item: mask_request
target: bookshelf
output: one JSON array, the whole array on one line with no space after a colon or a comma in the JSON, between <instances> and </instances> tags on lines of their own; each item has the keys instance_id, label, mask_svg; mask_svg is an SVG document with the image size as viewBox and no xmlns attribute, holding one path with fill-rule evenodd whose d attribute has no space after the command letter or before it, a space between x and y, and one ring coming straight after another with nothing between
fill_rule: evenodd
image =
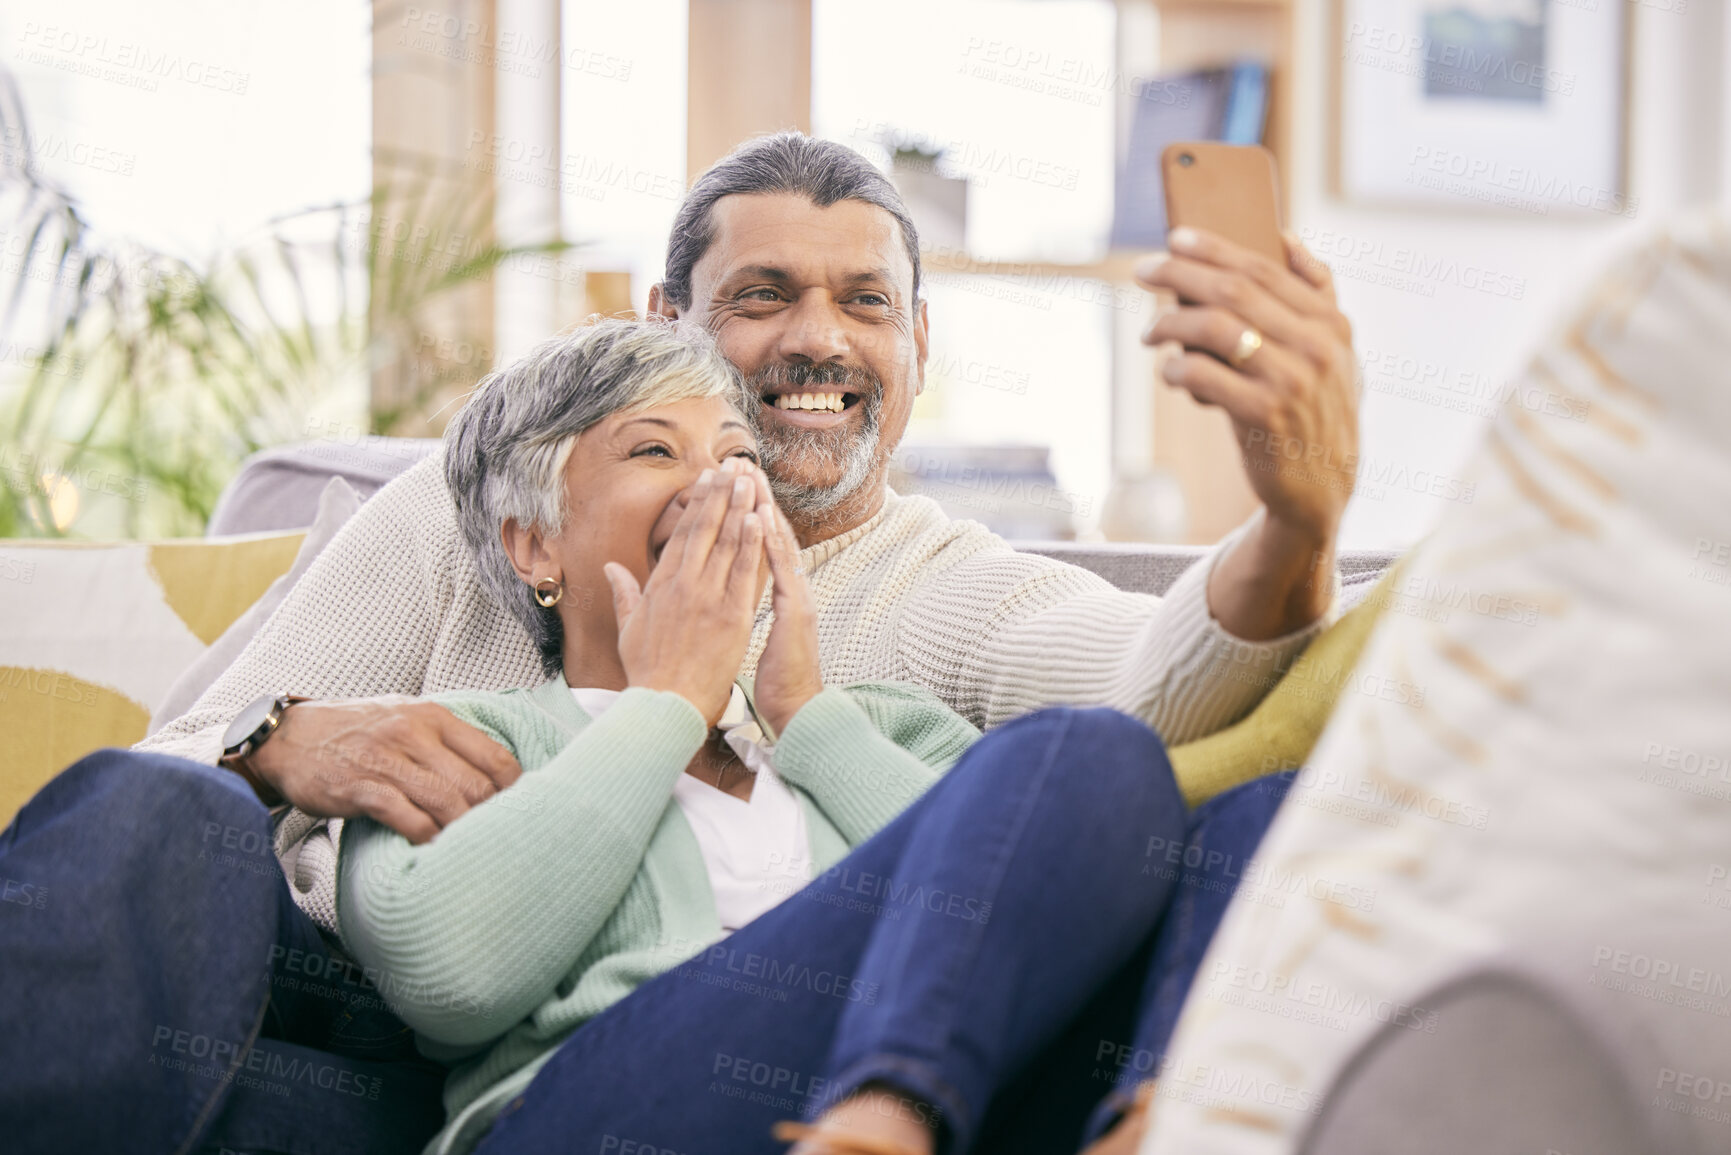
<instances>
[{"instance_id":1,"label":"bookshelf","mask_svg":"<svg viewBox=\"0 0 1731 1155\"><path fill-rule=\"evenodd\" d=\"M1158 358L1138 342L1148 317L1129 315L1114 320L1113 468L1120 477L1133 476L1152 467L1174 475L1183 492L1188 513L1188 542L1215 542L1253 512L1257 502L1240 466L1240 451L1225 413L1199 405L1160 381ZM1282 212L1289 220L1290 123L1293 29L1292 0L1117 0L1118 73L1126 77L1173 73L1255 58L1269 67L1269 101L1264 138L1282 174ZM1075 277L1132 285L1131 271L1141 251L1113 251L1091 262L993 261L950 250L923 251L922 264L930 272L1001 277ZM1120 91L1117 116L1120 145L1127 136L1132 97Z\"/></svg>"}]
</instances>

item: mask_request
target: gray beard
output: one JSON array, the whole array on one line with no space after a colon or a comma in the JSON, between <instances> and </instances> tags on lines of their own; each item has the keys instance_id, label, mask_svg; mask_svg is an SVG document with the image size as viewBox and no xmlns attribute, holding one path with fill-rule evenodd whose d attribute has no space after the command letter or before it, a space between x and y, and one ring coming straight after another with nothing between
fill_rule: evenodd
<instances>
[{"instance_id":1,"label":"gray beard","mask_svg":"<svg viewBox=\"0 0 1731 1155\"><path fill-rule=\"evenodd\" d=\"M880 464L880 420L883 392L877 387L861 400L862 426L857 436L846 429L820 430L784 425L772 429L760 422L758 451L779 507L788 515L814 516L828 513L855 495L872 477ZM840 477L830 486L794 482L788 475L812 476L839 471Z\"/></svg>"}]
</instances>

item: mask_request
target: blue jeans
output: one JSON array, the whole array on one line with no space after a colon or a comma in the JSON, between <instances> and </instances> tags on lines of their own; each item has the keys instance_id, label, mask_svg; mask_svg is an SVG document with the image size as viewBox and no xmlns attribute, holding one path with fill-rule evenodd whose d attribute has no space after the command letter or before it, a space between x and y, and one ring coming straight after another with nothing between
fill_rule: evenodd
<instances>
[{"instance_id":1,"label":"blue jeans","mask_svg":"<svg viewBox=\"0 0 1731 1155\"><path fill-rule=\"evenodd\" d=\"M0 1131L7 1151L291 1152L295 1155L365 1155L372 1152L416 1152L442 1122L442 1069L413 1059L410 1034L363 980L333 954L292 900L271 848L270 816L236 775L177 758L105 749L76 762L37 793L0 837L0 960Z\"/></svg>"},{"instance_id":2,"label":"blue jeans","mask_svg":"<svg viewBox=\"0 0 1731 1155\"><path fill-rule=\"evenodd\" d=\"M231 773L162 756L108 749L84 758L47 784L0 836L0 1127L8 1151L217 1151L336 1155L417 1151L442 1121L441 1070L402 1057L408 1032L294 905L269 848L270 817ZM1174 803L1162 750L1145 727L1103 711L1051 711L997 730L905 816L793 899L687 964L649 984L573 1035L525 1098L541 1103L567 1085L583 1086L585 1100L613 1096L599 1142L671 1126L704 1095L751 1149L766 1149L768 1124L835 1098L816 1094L807 1075L830 1057L809 1047L832 1039L842 1011L947 994L934 973L924 987L865 986L861 926L899 924L911 949L965 951L983 968L1009 908L987 912L963 861L942 900L861 874L863 857L893 863L919 822L920 845L996 846L1002 887L1045 886L1037 858L1012 871L1001 855L1034 847L1062 868L1071 852L1055 819L1024 810L1021 831L975 832L987 814L1012 815L1002 804L968 813L968 797L995 793L976 769L1001 748L1046 738L1048 772L1082 785L1067 801L1118 799L1111 779L1128 775L1144 810L1158 811L1131 876L1094 879L1137 893L1172 853ZM999 1089L982 1120L980 1150L1067 1150L1090 1110L1098 1131L1120 1101L1104 1094L1144 1073L1158 1056L1225 901L1215 849L1241 864L1284 794L1285 780L1266 779L1216 799L1190 817L1181 859L1214 864L1149 882L1136 907L1159 924L1097 988L1045 1046ZM759 1067L757 1030L773 1025L765 1050L790 1029L786 1010L816 1004L803 1067ZM1065 1013L1003 1003L1019 1017L998 1042L1025 1049ZM1066 980L1063 954L1034 943L1019 971L1033 984ZM859 1055L892 1039L864 1022L848 1036ZM780 1100L743 1120L741 1097L769 1090ZM795 975L784 960L803 955L831 969ZM1013 793L1026 804L1040 796L1024 768ZM495 1129L532 1127L539 1105ZM821 938L835 927L850 931L851 950ZM985 1055L988 1082L1014 1066ZM975 937L971 947L942 933L954 923ZM893 969L886 938L869 966ZM993 1006L963 999L957 1013L993 1013ZM957 1068L977 1088L980 1061ZM493 1150L515 1149L496 1134Z\"/></svg>"},{"instance_id":3,"label":"blue jeans","mask_svg":"<svg viewBox=\"0 0 1731 1155\"><path fill-rule=\"evenodd\" d=\"M783 904L624 999L576 1031L498 1118L480 1146L482 1153L779 1151L770 1130L777 1120L812 1116L869 1082L905 1093L910 1116L935 1123L943 1150L1071 1153L1112 1122L1137 1080L1138 1054L1162 1055L1184 993L1229 896L1210 887L1225 862L1243 868L1286 786L1233 792L1187 816L1160 741L1144 724L1109 710L1051 709L1019 719L984 736L950 773L888 826Z\"/></svg>"}]
</instances>

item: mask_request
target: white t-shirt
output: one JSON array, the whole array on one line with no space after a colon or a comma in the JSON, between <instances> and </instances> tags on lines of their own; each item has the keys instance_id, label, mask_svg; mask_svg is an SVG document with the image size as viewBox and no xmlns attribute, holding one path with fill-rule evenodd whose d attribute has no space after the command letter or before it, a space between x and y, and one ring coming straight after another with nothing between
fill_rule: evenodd
<instances>
[{"instance_id":1,"label":"white t-shirt","mask_svg":"<svg viewBox=\"0 0 1731 1155\"><path fill-rule=\"evenodd\" d=\"M772 761L773 746L763 743L763 733L752 720L742 692L736 685L720 723L727 742L756 775L750 800L737 798L690 774L681 774L672 794L694 832L711 884L716 909L723 931L733 932L772 908L811 878L811 852L804 814L797 799L775 772ZM572 692L579 706L593 718L599 716L619 698L619 691L575 687Z\"/></svg>"}]
</instances>

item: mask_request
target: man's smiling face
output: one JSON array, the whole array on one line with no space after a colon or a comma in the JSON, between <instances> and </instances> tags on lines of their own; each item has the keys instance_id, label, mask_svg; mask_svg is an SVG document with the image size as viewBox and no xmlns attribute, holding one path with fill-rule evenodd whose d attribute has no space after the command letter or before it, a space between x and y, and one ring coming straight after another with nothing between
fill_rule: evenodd
<instances>
[{"instance_id":1,"label":"man's smiling face","mask_svg":"<svg viewBox=\"0 0 1731 1155\"><path fill-rule=\"evenodd\" d=\"M758 398L759 449L780 503L801 530L818 523L836 532L877 509L890 456L905 428L923 377L927 348L925 307L913 299L913 271L897 220L877 206L849 198L821 209L801 194L733 194L717 201L712 211L713 241L692 270L692 307L683 313L712 331L723 354L744 374Z\"/></svg>"}]
</instances>

